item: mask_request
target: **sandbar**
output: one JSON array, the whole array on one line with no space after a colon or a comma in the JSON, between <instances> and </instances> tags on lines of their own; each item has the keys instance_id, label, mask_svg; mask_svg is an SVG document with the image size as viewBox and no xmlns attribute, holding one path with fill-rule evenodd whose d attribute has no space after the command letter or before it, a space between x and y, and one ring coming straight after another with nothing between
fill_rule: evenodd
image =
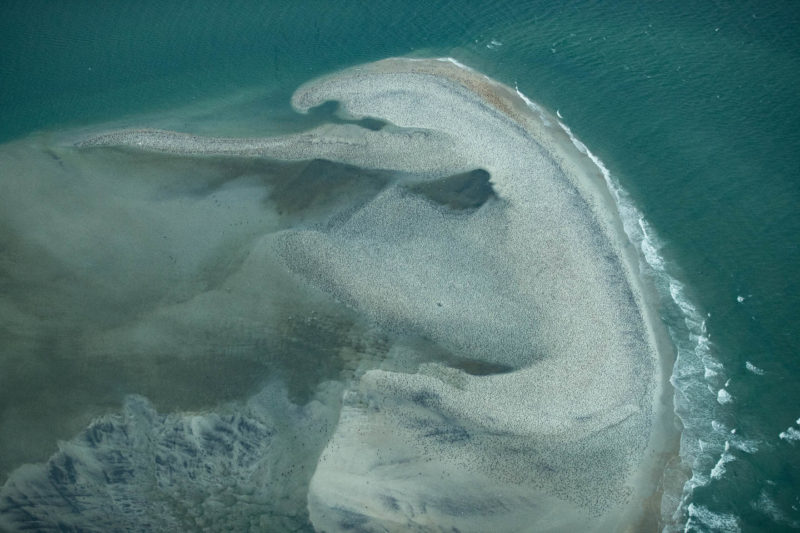
<instances>
[{"instance_id":1,"label":"sandbar","mask_svg":"<svg viewBox=\"0 0 800 533\"><path fill-rule=\"evenodd\" d=\"M193 158L249 158L283 162L321 160L377 171L392 171L397 178L367 201L326 225L280 229L265 242L263 253L281 264L298 284L307 284L396 338L381 364L365 364L344 384L338 420L321 449L308 483L307 511L316 530L411 531L618 531L652 523L652 505L665 459L665 441L673 442L666 376L669 358L637 264L601 175L547 111L529 103L516 91L450 59L393 58L336 72L299 87L291 102L300 113L337 100L344 123L328 124L300 134L260 138L214 138L146 128L85 134L72 145L79 151L118 149ZM475 362L456 367L423 354L431 344L454 360ZM362 119L375 119L385 126L373 130L359 126ZM469 188L468 202L453 196ZM403 361L426 361L405 367Z\"/></svg>"}]
</instances>

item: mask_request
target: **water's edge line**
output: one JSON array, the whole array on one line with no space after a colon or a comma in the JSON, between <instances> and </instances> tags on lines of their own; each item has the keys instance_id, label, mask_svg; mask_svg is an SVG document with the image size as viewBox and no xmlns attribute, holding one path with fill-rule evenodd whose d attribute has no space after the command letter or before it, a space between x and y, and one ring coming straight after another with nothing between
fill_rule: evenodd
<instances>
[{"instance_id":1,"label":"water's edge line","mask_svg":"<svg viewBox=\"0 0 800 533\"><path fill-rule=\"evenodd\" d=\"M664 523L664 531L689 531L698 521L698 513L691 500L695 487L706 485L710 479L704 473L707 469L708 458L714 458L718 447L723 447L723 452L729 445L728 441L714 443L705 441L698 436L697 417L690 412L695 410L697 404L687 394L698 382L687 378L696 377L701 366L705 378L711 372L718 376L723 372L723 366L711 353L712 348L706 328L706 316L687 292L687 288L669 268L668 262L659 252L663 245L644 215L635 205L630 196L613 176L604 163L581 142L563 122L559 120L559 125L570 138L577 149L585 154L598 168L603 176L629 240L639 250L640 270L644 276L650 277L660 297L662 306L680 310L684 324L683 329L679 324L664 322L677 353L670 381L674 389L674 412L682 424L679 455L684 469L691 468L691 475L683 484L681 494L671 494L665 490L662 500L662 519ZM699 418L708 422L713 416ZM702 448L698 454L696 447Z\"/></svg>"}]
</instances>

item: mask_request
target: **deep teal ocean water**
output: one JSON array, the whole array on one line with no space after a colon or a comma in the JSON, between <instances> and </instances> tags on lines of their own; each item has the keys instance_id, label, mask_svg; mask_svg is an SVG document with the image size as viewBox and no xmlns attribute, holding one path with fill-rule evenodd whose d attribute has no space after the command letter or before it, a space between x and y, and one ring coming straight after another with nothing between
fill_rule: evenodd
<instances>
[{"instance_id":1,"label":"deep teal ocean water","mask_svg":"<svg viewBox=\"0 0 800 533\"><path fill-rule=\"evenodd\" d=\"M276 114L289 113L288 97L299 83L342 67L395 55L449 55L521 91L555 112L604 164L626 194L621 207L637 244L643 244L662 298L661 314L676 347L676 407L684 426L680 455L691 471L689 480L664 502L671 529L693 531L781 531L800 527L800 144L800 4L791 1L685 2L409 1L405 2L249 1L5 1L0 9L0 140L7 141L38 131L80 126L227 96L247 87L267 87L270 95L264 104Z\"/></svg>"}]
</instances>

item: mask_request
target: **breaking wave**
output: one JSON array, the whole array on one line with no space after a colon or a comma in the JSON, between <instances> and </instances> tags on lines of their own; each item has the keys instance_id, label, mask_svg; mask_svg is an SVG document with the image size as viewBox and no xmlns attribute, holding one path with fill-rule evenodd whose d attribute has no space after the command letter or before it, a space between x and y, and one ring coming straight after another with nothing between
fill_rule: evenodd
<instances>
[{"instance_id":1,"label":"breaking wave","mask_svg":"<svg viewBox=\"0 0 800 533\"><path fill-rule=\"evenodd\" d=\"M721 478L725 472L725 463L735 460L729 440L735 437L735 429L720 430L719 425L712 426L711 421L734 400L725 388L728 382L723 365L717 356L706 327L706 319L710 316L701 309L685 284L679 280L679 268L661 253L664 245L639 208L602 161L585 146L564 122L558 121L559 125L569 137L576 148L587 156L597 167L603 176L622 222L627 237L638 251L640 272L656 289L663 319L676 352L676 358L670 381L674 388L674 409L683 426L680 442L680 466L667 468L681 470L689 467L692 475L686 479L679 493L671 493L666 488L662 502L662 519L665 524L665 531L691 530L692 524L704 524L709 527L720 527L724 530L737 530L737 518L731 515L720 516L692 503L695 489ZM750 441L735 442L734 447L751 454L757 449L756 444ZM541 113L541 108L516 90L536 113Z\"/></svg>"}]
</instances>

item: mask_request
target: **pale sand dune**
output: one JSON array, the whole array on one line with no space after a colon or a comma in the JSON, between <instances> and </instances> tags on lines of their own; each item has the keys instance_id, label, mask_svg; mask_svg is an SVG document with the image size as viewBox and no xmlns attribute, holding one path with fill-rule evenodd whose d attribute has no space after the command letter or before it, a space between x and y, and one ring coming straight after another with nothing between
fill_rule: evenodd
<instances>
[{"instance_id":1,"label":"pale sand dune","mask_svg":"<svg viewBox=\"0 0 800 533\"><path fill-rule=\"evenodd\" d=\"M396 181L355 211L328 226L283 230L270 239L270 250L297 280L324 292L399 338L422 338L461 358L505 371L469 374L440 363L425 364L415 373L400 372L391 360L426 360L419 348L398 343L389 350L383 370L367 364L347 388L339 421L319 459L308 491L308 512L317 530L426 531L616 530L636 523L655 490L650 476L656 470L663 380L652 323L625 240L600 180L589 161L545 115L535 113L513 90L448 60L392 59L343 71L301 86L291 101L300 112L336 99L350 118L373 117L391 124L375 132L350 124L324 126L300 135L259 139L207 138L157 130L122 130L84 139L76 144L83 149L112 146L190 156L230 156L290 161L320 158L365 168L404 171L415 180L430 180L475 169L488 171L495 194L476 209L449 209Z\"/></svg>"}]
</instances>

